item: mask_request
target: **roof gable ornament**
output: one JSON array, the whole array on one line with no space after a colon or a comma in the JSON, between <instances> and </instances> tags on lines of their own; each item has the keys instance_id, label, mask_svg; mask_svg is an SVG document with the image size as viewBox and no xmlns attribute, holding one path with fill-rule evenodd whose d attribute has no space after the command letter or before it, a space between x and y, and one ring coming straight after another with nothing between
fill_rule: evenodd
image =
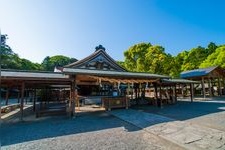
<instances>
[{"instance_id":1,"label":"roof gable ornament","mask_svg":"<svg viewBox=\"0 0 225 150\"><path fill-rule=\"evenodd\" d=\"M101 45L95 47L95 51L102 50L106 51L105 50L105 48Z\"/></svg>"},{"instance_id":2,"label":"roof gable ornament","mask_svg":"<svg viewBox=\"0 0 225 150\"><path fill-rule=\"evenodd\" d=\"M105 48L101 45L95 47L95 52L83 59L70 64L63 67L71 68L82 69L89 69L111 71L127 71L124 68L117 64L117 62L106 53Z\"/></svg>"}]
</instances>

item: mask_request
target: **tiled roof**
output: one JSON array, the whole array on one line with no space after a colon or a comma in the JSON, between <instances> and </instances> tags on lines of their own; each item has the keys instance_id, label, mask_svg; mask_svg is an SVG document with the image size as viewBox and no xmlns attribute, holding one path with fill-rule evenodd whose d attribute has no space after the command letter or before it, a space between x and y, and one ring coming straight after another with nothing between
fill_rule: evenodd
<instances>
[{"instance_id":1,"label":"tiled roof","mask_svg":"<svg viewBox=\"0 0 225 150\"><path fill-rule=\"evenodd\" d=\"M195 77L206 76L207 75L218 67L219 66L213 66L215 67L204 68L192 70L186 71L181 73L180 76L182 78L188 78Z\"/></svg>"},{"instance_id":2,"label":"tiled roof","mask_svg":"<svg viewBox=\"0 0 225 150\"><path fill-rule=\"evenodd\" d=\"M69 79L69 76L67 75L61 74L63 73L50 72L34 71L17 70L1 70L1 78L11 78L9 77L18 78L32 78L49 79Z\"/></svg>"},{"instance_id":3,"label":"tiled roof","mask_svg":"<svg viewBox=\"0 0 225 150\"><path fill-rule=\"evenodd\" d=\"M185 79L162 79L162 82L165 83L178 83L182 84L195 83L200 83L198 81L194 81Z\"/></svg>"},{"instance_id":4,"label":"tiled roof","mask_svg":"<svg viewBox=\"0 0 225 150\"><path fill-rule=\"evenodd\" d=\"M144 78L148 79L157 78L169 78L171 77L162 75L146 73L134 72L129 72L113 71L109 71L90 69L82 69L68 68L64 68L63 71L66 74L70 74L91 75L106 76L110 77L111 76L117 77L115 76L122 77L139 78Z\"/></svg>"}]
</instances>

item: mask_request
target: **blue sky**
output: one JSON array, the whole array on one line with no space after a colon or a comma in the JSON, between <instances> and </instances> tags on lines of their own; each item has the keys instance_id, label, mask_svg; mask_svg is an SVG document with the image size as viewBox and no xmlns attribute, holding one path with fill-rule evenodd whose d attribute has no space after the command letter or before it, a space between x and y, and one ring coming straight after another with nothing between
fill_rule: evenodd
<instances>
[{"instance_id":1,"label":"blue sky","mask_svg":"<svg viewBox=\"0 0 225 150\"><path fill-rule=\"evenodd\" d=\"M224 10L225 0L189 0L185 1L179 0L18 0L0 0L0 26L2 34L8 34L8 43L11 47L20 57L28 59L34 62L41 62L47 56L51 56L59 54L80 59L85 57L94 52L96 46L101 44L105 47L108 54L112 56L115 60L124 60L123 52L133 45L142 42L149 42L155 45L160 45L164 47L166 52L175 55L184 50L188 50L198 46L207 46L211 41L217 44L225 44L225 14Z\"/></svg>"}]
</instances>

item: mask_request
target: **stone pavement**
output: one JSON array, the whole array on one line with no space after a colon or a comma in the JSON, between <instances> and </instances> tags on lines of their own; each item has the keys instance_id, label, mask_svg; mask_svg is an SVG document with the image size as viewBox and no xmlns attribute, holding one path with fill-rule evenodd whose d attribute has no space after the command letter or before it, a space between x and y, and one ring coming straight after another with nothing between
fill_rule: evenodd
<instances>
[{"instance_id":1,"label":"stone pavement","mask_svg":"<svg viewBox=\"0 0 225 150\"><path fill-rule=\"evenodd\" d=\"M174 143L191 150L196 149L207 149L211 150L218 149L224 150L225 148L225 132L220 130L213 129L208 127L196 125L189 122L183 121L177 121L168 117L163 116L136 110L128 109L130 110L116 110L109 112L111 114L138 127L139 127L148 132L152 134L157 135Z\"/></svg>"}]
</instances>

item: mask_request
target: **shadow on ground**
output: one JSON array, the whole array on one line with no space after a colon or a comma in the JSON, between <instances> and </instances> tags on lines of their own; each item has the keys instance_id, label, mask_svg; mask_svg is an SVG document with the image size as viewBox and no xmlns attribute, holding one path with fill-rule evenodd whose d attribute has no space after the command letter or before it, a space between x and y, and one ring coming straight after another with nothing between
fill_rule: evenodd
<instances>
[{"instance_id":1,"label":"shadow on ground","mask_svg":"<svg viewBox=\"0 0 225 150\"><path fill-rule=\"evenodd\" d=\"M188 101L178 101L176 104L172 105L163 106L162 108L158 108L153 106L146 106L148 105L142 106L137 106L133 107L133 109L146 112L162 115L164 116L178 120L184 121L190 119L191 119L202 116L219 112L225 111L225 98L224 98L217 99L205 101L196 101L192 102Z\"/></svg>"},{"instance_id":2,"label":"shadow on ground","mask_svg":"<svg viewBox=\"0 0 225 150\"><path fill-rule=\"evenodd\" d=\"M72 119L67 117L60 116L50 117L43 117L35 119L33 114L33 119L28 119L23 122L10 122L2 124L1 133L1 142L2 146L10 145L19 143L47 138L69 135L74 134L80 134L88 132L92 132L110 129L115 128L124 128L125 131L131 132L139 130L143 127L143 128L151 126L156 124L178 120L186 120L195 118L206 115L224 111L225 104L225 100L220 100L218 101L196 102L191 103L187 101L178 101L178 103L174 105L169 105L162 108L158 108L154 106L137 106L132 108L136 110L132 110L126 111L127 110L112 111L113 113L108 113L104 111L97 112L85 113ZM121 120L116 117L117 115L121 117L129 122L129 119L139 126L138 127L126 122ZM139 113L141 112L147 112L145 113Z\"/></svg>"},{"instance_id":3,"label":"shadow on ground","mask_svg":"<svg viewBox=\"0 0 225 150\"><path fill-rule=\"evenodd\" d=\"M33 119L26 119L26 116L23 122L17 122L19 121L13 122L3 123L1 129L1 142L2 146L20 143L28 141L38 140L41 139L54 137L67 135L98 131L107 129L123 127L126 131L130 132L140 130L140 128L136 127L113 116L104 111L100 111L102 112L97 112L85 113L74 118L69 118L64 116L46 117L42 117L35 120L34 115L32 115Z\"/></svg>"}]
</instances>

